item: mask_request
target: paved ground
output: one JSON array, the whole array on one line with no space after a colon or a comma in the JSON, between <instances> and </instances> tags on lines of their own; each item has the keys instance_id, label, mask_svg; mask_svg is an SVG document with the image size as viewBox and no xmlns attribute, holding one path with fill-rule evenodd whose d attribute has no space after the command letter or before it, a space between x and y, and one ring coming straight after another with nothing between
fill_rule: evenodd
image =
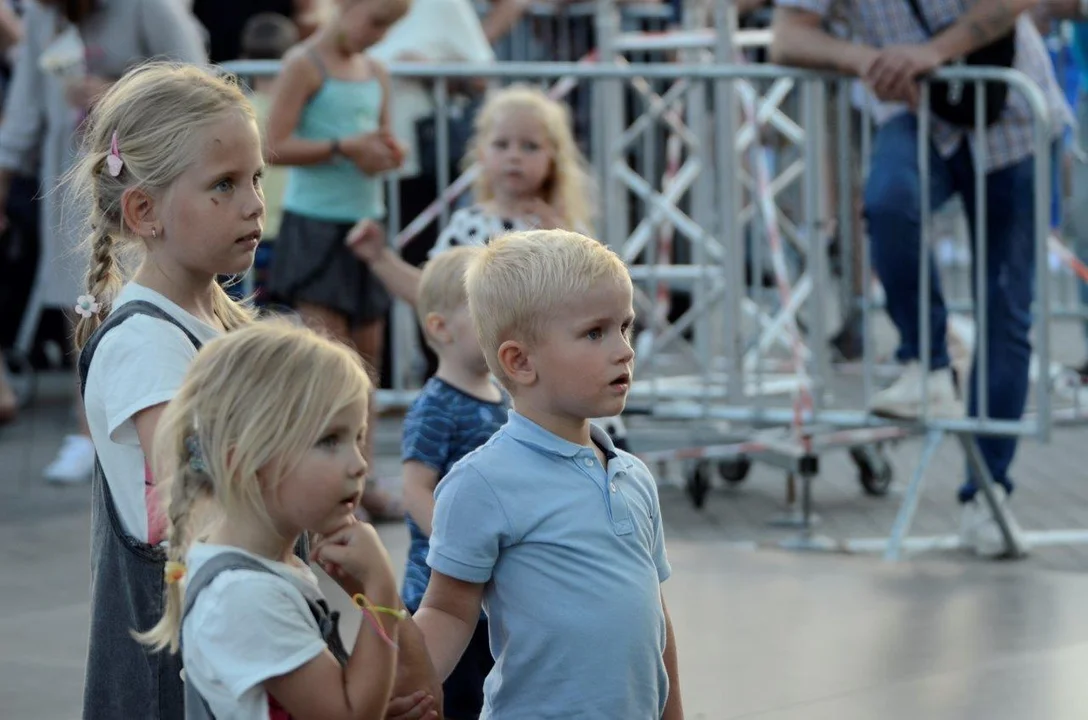
<instances>
[{"instance_id":1,"label":"paved ground","mask_svg":"<svg viewBox=\"0 0 1088 720\"><path fill-rule=\"evenodd\" d=\"M1039 547L1022 563L982 563L955 551L928 552L892 568L871 557L810 556L774 550L741 551L735 543L780 541L794 532L768 526L767 519L783 510L785 487L782 472L757 465L743 485L715 488L702 511L696 511L671 478L663 478L661 496L676 574L665 590L677 622L689 716L708 718L1082 718L1088 692L1073 669L1088 661L1088 626L1083 609L1088 592L1088 544ZM87 616L88 488L56 488L37 479L70 425L65 377L46 378L40 400L17 424L0 430L0 581L0 716L7 720L70 720L78 716ZM1020 486L1014 507L1023 525L1030 530L1088 529L1088 488L1083 481L1083 430L1059 430L1048 447L1025 442L1014 467ZM825 456L815 490L820 533L837 538L869 538L888 533L899 495L871 499L861 493L853 463L840 451ZM916 536L954 534L959 515L952 499L962 471L961 452L947 442L935 459L914 527ZM392 417L381 422L379 473L395 478L398 422ZM682 429L633 422L633 442L670 443ZM901 483L910 473L921 444L912 439L889 451ZM381 530L394 558L403 558L407 534L397 525Z\"/></svg>"}]
</instances>

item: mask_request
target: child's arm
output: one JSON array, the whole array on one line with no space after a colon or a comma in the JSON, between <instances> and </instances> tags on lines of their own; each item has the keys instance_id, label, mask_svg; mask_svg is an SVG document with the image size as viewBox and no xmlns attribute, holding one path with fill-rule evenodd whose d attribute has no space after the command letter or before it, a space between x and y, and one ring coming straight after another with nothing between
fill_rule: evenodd
<instances>
[{"instance_id":1,"label":"child's arm","mask_svg":"<svg viewBox=\"0 0 1088 720\"><path fill-rule=\"evenodd\" d=\"M335 156L333 143L326 140L308 140L294 136L303 108L322 83L320 72L300 46L293 49L285 56L281 72L274 83L267 129L268 161L277 165L310 165L330 162Z\"/></svg>"},{"instance_id":2,"label":"child's arm","mask_svg":"<svg viewBox=\"0 0 1088 720\"><path fill-rule=\"evenodd\" d=\"M480 619L484 584L459 581L432 569L431 577L419 610L414 617L415 622L424 636L429 654L438 678L444 682L456 666L469 643Z\"/></svg>"},{"instance_id":3,"label":"child's arm","mask_svg":"<svg viewBox=\"0 0 1088 720\"><path fill-rule=\"evenodd\" d=\"M373 58L369 58L372 71L379 81L382 88L382 103L379 116L379 124L378 135L393 154L393 165L386 169L391 169L402 166L406 153L406 149L396 138L392 129L392 83L387 69L384 64Z\"/></svg>"},{"instance_id":4,"label":"child's arm","mask_svg":"<svg viewBox=\"0 0 1088 720\"><path fill-rule=\"evenodd\" d=\"M666 624L666 643L663 655L663 659L669 682L669 692L662 720L683 720L684 716L680 687L678 664L678 654L676 646L675 636L669 613L662 594L661 600Z\"/></svg>"},{"instance_id":5,"label":"child's arm","mask_svg":"<svg viewBox=\"0 0 1088 720\"><path fill-rule=\"evenodd\" d=\"M421 270L404 261L393 249L387 246L385 233L373 220L362 220L349 232L346 242L357 257L367 263L373 272L390 293L415 307L417 300Z\"/></svg>"},{"instance_id":6,"label":"child's arm","mask_svg":"<svg viewBox=\"0 0 1088 720\"><path fill-rule=\"evenodd\" d=\"M438 682L421 633L409 616L399 626L399 650L392 697L386 715L386 720L405 720L410 717L425 720L439 720L442 706L442 684ZM318 537L318 545L312 549L311 560L319 563L330 577L350 596L360 593L365 594L365 588L349 573L339 566L328 562L322 563L321 558L324 549ZM403 602L398 598L396 608L404 610Z\"/></svg>"},{"instance_id":7,"label":"child's arm","mask_svg":"<svg viewBox=\"0 0 1088 720\"><path fill-rule=\"evenodd\" d=\"M430 706L422 703L418 705L420 712L427 712L427 707L434 708L435 717L440 717L443 705L442 684L438 679L432 663L421 631L412 619L408 617L401 625L399 635L399 651L396 677L392 694L394 698L408 698L421 691L431 698Z\"/></svg>"},{"instance_id":8,"label":"child's arm","mask_svg":"<svg viewBox=\"0 0 1088 720\"><path fill-rule=\"evenodd\" d=\"M369 613L361 624L352 653L346 665L342 668L328 650L294 671L266 680L264 686L292 717L301 720L313 719L332 720L382 717L385 712L393 685L398 653L396 645L399 636L400 620L386 613ZM373 605L389 608L400 608L400 602L388 556L373 527L364 523L355 523L318 543L317 558L323 566L336 565L358 582ZM375 618L391 642L381 637L371 623Z\"/></svg>"},{"instance_id":9,"label":"child's arm","mask_svg":"<svg viewBox=\"0 0 1088 720\"><path fill-rule=\"evenodd\" d=\"M435 469L421 462L410 460L403 464L404 505L407 511L424 534L428 537L432 534L432 524L435 504L434 499L434 492L438 482L438 474Z\"/></svg>"}]
</instances>

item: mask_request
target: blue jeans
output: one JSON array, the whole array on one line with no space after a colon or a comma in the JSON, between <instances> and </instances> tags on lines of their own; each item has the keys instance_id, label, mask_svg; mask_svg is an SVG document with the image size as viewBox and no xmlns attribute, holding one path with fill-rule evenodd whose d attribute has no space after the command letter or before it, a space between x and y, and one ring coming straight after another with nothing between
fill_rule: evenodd
<instances>
[{"instance_id":1,"label":"blue jeans","mask_svg":"<svg viewBox=\"0 0 1088 720\"><path fill-rule=\"evenodd\" d=\"M1082 262L1088 262L1088 163L1074 161L1072 180L1072 200L1067 219L1075 251ZM1088 149L1088 93L1082 90L1078 96L1077 107L1078 133L1078 141L1082 149ZM1088 282L1078 281L1080 302L1083 309L1088 308ZM1085 337L1088 341L1088 318L1084 325Z\"/></svg>"},{"instance_id":2,"label":"blue jeans","mask_svg":"<svg viewBox=\"0 0 1088 720\"><path fill-rule=\"evenodd\" d=\"M994 419L1018 420L1023 414L1029 385L1031 310L1034 288L1034 160L1030 158L988 174L986 188L987 265L986 270L988 413ZM865 215L871 240L873 266L884 287L887 299L887 310L901 337L897 357L902 362L920 360L919 323L920 206L921 190L918 163L918 127L916 115L907 112L886 122L876 133L865 195ZM950 158L942 158L930 142L930 204L935 210L956 193L961 196L973 238L976 226L975 175L970 147L965 141ZM938 369L950 365L946 339L947 312L935 263L931 254L929 299L931 368ZM1016 450L1015 437L980 437L977 444L994 480L1012 490L1007 472ZM961 502L971 501L978 489L970 471L958 494ZM972 377L968 384L968 415L977 416L976 383Z\"/></svg>"}]
</instances>

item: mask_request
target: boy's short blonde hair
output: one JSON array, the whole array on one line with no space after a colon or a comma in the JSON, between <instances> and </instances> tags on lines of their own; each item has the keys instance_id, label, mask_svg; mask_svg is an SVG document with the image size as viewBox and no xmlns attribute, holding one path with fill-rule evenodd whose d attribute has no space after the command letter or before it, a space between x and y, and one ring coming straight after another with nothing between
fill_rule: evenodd
<instances>
[{"instance_id":1,"label":"boy's short blonde hair","mask_svg":"<svg viewBox=\"0 0 1088 720\"><path fill-rule=\"evenodd\" d=\"M560 230L534 230L510 234L497 238L481 251L468 267L465 282L468 304L488 366L497 379L511 390L511 384L498 362L498 348L506 341L515 340L531 344L539 340L546 322L554 317L559 306L584 293L603 279L612 279L630 286L631 282L627 267L618 255L602 243L575 232Z\"/></svg>"},{"instance_id":2,"label":"boy's short blonde hair","mask_svg":"<svg viewBox=\"0 0 1088 720\"><path fill-rule=\"evenodd\" d=\"M434 256L426 264L420 277L416 308L420 323L426 334L426 318L431 313L451 313L466 303L465 277L467 268L483 249L476 246L458 246Z\"/></svg>"}]
</instances>

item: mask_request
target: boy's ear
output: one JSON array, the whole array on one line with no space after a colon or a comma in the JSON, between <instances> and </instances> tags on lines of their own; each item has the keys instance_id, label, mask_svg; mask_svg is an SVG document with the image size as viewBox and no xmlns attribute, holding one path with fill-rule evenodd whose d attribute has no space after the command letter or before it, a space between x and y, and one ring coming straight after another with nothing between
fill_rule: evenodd
<instances>
[{"instance_id":1,"label":"boy's ear","mask_svg":"<svg viewBox=\"0 0 1088 720\"><path fill-rule=\"evenodd\" d=\"M502 343L498 349L497 354L499 364L504 374L514 383L519 386L530 386L535 383L537 376L535 365L528 351L528 347L524 343L513 340L509 340Z\"/></svg>"},{"instance_id":2,"label":"boy's ear","mask_svg":"<svg viewBox=\"0 0 1088 720\"><path fill-rule=\"evenodd\" d=\"M424 319L424 329L427 335L438 342L445 344L451 341L451 340L444 316L436 312L429 312Z\"/></svg>"},{"instance_id":3,"label":"boy's ear","mask_svg":"<svg viewBox=\"0 0 1088 720\"><path fill-rule=\"evenodd\" d=\"M130 188L123 193L121 199L121 208L123 220L123 227L134 234L146 240L157 238L161 239L163 235L156 211L156 205L153 197L146 191L140 188Z\"/></svg>"}]
</instances>

